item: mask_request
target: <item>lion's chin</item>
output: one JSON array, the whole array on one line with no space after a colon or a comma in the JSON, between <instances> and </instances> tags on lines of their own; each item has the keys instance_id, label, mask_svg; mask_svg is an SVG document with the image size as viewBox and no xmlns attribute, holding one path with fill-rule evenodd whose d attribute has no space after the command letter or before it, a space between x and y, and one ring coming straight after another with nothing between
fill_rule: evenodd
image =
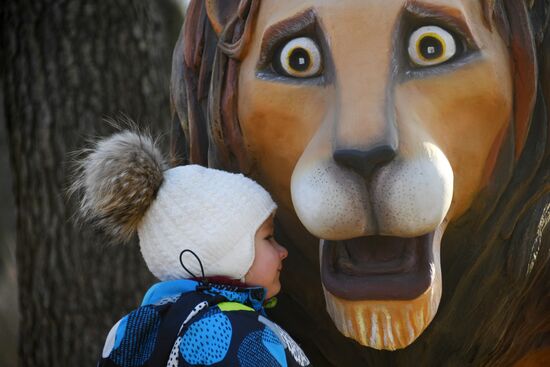
<instances>
[{"instance_id":1,"label":"lion's chin","mask_svg":"<svg viewBox=\"0 0 550 367\"><path fill-rule=\"evenodd\" d=\"M339 331L344 335L355 340L362 345L377 349L394 350L404 348L411 344L424 330L435 316L441 296L441 282L435 282L426 292L416 299L409 301L350 301L339 298L324 290L328 312Z\"/></svg>"},{"instance_id":2,"label":"lion's chin","mask_svg":"<svg viewBox=\"0 0 550 367\"><path fill-rule=\"evenodd\" d=\"M394 350L404 348L411 344L425 329L433 319L437 311L441 296L442 286L439 247L443 229L439 229L423 239L429 241L429 254L425 254L429 261L428 265L431 276L426 284L425 278L408 274L418 270L423 261L416 259L417 265L412 267L395 266L397 259L386 261L390 266L371 265L364 267L361 274L349 274L360 270L353 268L331 268L330 263L338 262L339 251L334 250L330 253L328 249L331 244L326 241L322 242L321 258L323 286L328 312L339 331L344 335L353 339L363 345L377 349ZM407 282L412 283L418 280L419 284L410 284L412 291L408 289ZM392 285L398 285L393 289L384 289ZM326 259L330 256L334 258L330 261ZM361 282L366 284L361 288ZM372 268L377 270L372 273Z\"/></svg>"}]
</instances>

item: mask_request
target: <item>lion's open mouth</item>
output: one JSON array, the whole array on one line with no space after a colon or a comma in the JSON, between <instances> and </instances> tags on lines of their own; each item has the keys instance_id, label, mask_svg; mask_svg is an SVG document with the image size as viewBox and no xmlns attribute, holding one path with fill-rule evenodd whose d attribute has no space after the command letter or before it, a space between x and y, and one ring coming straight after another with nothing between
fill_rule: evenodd
<instances>
[{"instance_id":1,"label":"lion's open mouth","mask_svg":"<svg viewBox=\"0 0 550 367\"><path fill-rule=\"evenodd\" d=\"M428 289L435 275L432 245L434 240L434 232L414 238L405 238L385 236L369 236L340 241L324 241L321 259L321 278L326 290L338 297L350 300L384 300L388 299L397 300L415 299Z\"/></svg>"}]
</instances>

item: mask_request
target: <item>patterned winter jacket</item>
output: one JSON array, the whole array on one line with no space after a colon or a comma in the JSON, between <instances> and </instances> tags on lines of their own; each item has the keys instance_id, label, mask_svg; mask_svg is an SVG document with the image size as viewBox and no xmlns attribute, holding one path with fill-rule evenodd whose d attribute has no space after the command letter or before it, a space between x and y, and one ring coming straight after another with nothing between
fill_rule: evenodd
<instances>
[{"instance_id":1,"label":"patterned winter jacket","mask_svg":"<svg viewBox=\"0 0 550 367\"><path fill-rule=\"evenodd\" d=\"M179 366L234 366L251 367L310 366L310 362L301 349L283 329L267 319L263 307L265 289L260 287L242 288L217 284L206 284L190 280L176 280L157 283L148 290L140 307L124 317L114 325L107 337L98 366L102 367Z\"/></svg>"}]
</instances>

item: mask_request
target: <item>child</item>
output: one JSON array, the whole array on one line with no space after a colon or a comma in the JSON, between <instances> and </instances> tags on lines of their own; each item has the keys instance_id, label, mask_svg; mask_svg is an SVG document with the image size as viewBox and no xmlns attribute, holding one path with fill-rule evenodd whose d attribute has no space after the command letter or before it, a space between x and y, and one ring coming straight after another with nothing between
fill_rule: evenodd
<instances>
[{"instance_id":1,"label":"child","mask_svg":"<svg viewBox=\"0 0 550 367\"><path fill-rule=\"evenodd\" d=\"M98 142L80 164L81 169L71 190L80 192L80 212L85 219L90 220L122 241L129 241L137 231L142 255L150 271L161 281L150 288L139 307L116 323L108 334L98 366L189 366L193 365L232 366L310 366L309 361L300 348L284 330L266 318L263 305L280 291L279 275L288 252L273 239L273 216L277 205L260 185L242 175L191 165L167 169L161 154L150 137L126 130Z\"/></svg>"}]
</instances>

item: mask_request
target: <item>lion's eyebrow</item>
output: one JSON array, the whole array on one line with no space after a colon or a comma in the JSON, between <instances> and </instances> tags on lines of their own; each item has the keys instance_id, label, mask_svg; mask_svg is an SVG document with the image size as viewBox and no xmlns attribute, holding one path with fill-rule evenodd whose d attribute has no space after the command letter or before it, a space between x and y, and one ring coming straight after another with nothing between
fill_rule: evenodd
<instances>
[{"instance_id":1,"label":"lion's eyebrow","mask_svg":"<svg viewBox=\"0 0 550 367\"><path fill-rule=\"evenodd\" d=\"M261 48L259 60L260 65L264 64L271 55L272 49L276 45L282 40L300 32L315 24L316 22L316 14L312 7L305 10L291 17L276 23L268 27L262 38Z\"/></svg>"},{"instance_id":2,"label":"lion's eyebrow","mask_svg":"<svg viewBox=\"0 0 550 367\"><path fill-rule=\"evenodd\" d=\"M454 29L462 35L471 46L475 46L476 43L468 25L460 10L459 9L447 6L441 6L420 1L413 0L405 5L405 9L411 14L420 18L428 18L437 20L446 24L450 24Z\"/></svg>"}]
</instances>

